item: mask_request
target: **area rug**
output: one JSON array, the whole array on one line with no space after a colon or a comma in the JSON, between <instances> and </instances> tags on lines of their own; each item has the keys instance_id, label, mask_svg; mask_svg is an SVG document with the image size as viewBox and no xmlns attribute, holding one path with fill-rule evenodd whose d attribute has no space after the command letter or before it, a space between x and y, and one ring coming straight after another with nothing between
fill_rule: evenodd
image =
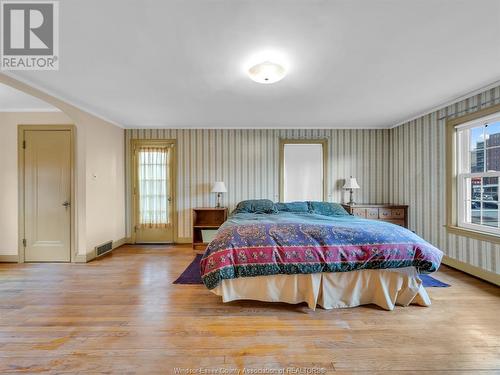
<instances>
[{"instance_id":1,"label":"area rug","mask_svg":"<svg viewBox=\"0 0 500 375\"><path fill-rule=\"evenodd\" d=\"M422 280L424 288L425 287L450 287L450 285L440 281L427 274L419 274L419 278Z\"/></svg>"},{"instance_id":2,"label":"area rug","mask_svg":"<svg viewBox=\"0 0 500 375\"><path fill-rule=\"evenodd\" d=\"M200 268L200 262L203 254L197 254L193 261L189 265L184 271L173 283L176 284L203 284L201 279ZM442 282L426 274L420 274L419 276L423 283L424 287L449 287L450 285Z\"/></svg>"},{"instance_id":3,"label":"area rug","mask_svg":"<svg viewBox=\"0 0 500 375\"><path fill-rule=\"evenodd\" d=\"M184 271L172 284L203 284L201 277L200 268L200 263L202 258L202 254L197 254L193 261L189 265Z\"/></svg>"}]
</instances>

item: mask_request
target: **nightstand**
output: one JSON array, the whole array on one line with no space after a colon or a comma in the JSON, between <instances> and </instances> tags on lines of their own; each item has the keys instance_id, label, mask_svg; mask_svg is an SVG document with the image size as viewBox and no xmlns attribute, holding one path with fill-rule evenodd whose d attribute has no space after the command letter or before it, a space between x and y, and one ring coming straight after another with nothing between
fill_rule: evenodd
<instances>
[{"instance_id":1,"label":"nightstand","mask_svg":"<svg viewBox=\"0 0 500 375\"><path fill-rule=\"evenodd\" d=\"M343 207L349 214L367 219L378 220L389 222L408 228L408 205L380 204L365 204L361 203L353 205L342 204Z\"/></svg>"},{"instance_id":2,"label":"nightstand","mask_svg":"<svg viewBox=\"0 0 500 375\"><path fill-rule=\"evenodd\" d=\"M228 208L193 208L192 211L193 218L192 236L193 244L192 242L193 250L203 246L203 251L209 243L203 242L202 230L216 230L227 220L228 212Z\"/></svg>"}]
</instances>

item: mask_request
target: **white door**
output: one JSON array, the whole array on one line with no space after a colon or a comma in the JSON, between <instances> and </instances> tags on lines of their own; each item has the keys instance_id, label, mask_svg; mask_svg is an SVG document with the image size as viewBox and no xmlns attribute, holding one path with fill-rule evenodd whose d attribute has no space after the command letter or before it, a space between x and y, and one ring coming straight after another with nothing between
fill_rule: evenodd
<instances>
[{"instance_id":1,"label":"white door","mask_svg":"<svg viewBox=\"0 0 500 375\"><path fill-rule=\"evenodd\" d=\"M70 255L71 223L71 130L24 130L24 229L25 249L25 262L68 262L72 259Z\"/></svg>"}]
</instances>

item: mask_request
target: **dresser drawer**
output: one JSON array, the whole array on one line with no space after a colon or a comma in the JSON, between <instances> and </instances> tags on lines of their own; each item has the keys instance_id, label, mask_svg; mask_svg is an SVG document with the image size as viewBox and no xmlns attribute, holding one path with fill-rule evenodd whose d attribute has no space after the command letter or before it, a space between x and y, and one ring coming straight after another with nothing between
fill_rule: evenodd
<instances>
[{"instance_id":1,"label":"dresser drawer","mask_svg":"<svg viewBox=\"0 0 500 375\"><path fill-rule=\"evenodd\" d=\"M379 218L382 219L391 219L393 218L392 213L392 209L386 208L379 208Z\"/></svg>"},{"instance_id":2,"label":"dresser drawer","mask_svg":"<svg viewBox=\"0 0 500 375\"><path fill-rule=\"evenodd\" d=\"M379 209L377 208L370 208L366 209L366 218L369 219L375 220L379 218Z\"/></svg>"},{"instance_id":3,"label":"dresser drawer","mask_svg":"<svg viewBox=\"0 0 500 375\"><path fill-rule=\"evenodd\" d=\"M406 227L407 223L407 205L391 204L359 204L353 205L343 204L344 209L351 215L372 220L379 220L395 224Z\"/></svg>"},{"instance_id":4,"label":"dresser drawer","mask_svg":"<svg viewBox=\"0 0 500 375\"><path fill-rule=\"evenodd\" d=\"M366 211L368 211L364 208L353 208L352 211L352 215L359 217L366 218Z\"/></svg>"},{"instance_id":5,"label":"dresser drawer","mask_svg":"<svg viewBox=\"0 0 500 375\"><path fill-rule=\"evenodd\" d=\"M401 209L379 208L379 218L382 219L404 219L405 217L405 211L406 210L402 209Z\"/></svg>"},{"instance_id":6,"label":"dresser drawer","mask_svg":"<svg viewBox=\"0 0 500 375\"><path fill-rule=\"evenodd\" d=\"M392 209L392 217L396 219L404 219L405 217L405 210L403 209Z\"/></svg>"}]
</instances>

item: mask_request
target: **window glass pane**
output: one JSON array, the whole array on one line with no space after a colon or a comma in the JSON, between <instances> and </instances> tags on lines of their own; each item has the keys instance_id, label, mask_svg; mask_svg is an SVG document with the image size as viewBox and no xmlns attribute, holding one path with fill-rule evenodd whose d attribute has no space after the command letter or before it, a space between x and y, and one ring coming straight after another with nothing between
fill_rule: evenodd
<instances>
[{"instance_id":1,"label":"window glass pane","mask_svg":"<svg viewBox=\"0 0 500 375\"><path fill-rule=\"evenodd\" d=\"M472 151L485 148L484 147L484 142L483 140L484 126L474 128L470 129L470 150Z\"/></svg>"},{"instance_id":2,"label":"window glass pane","mask_svg":"<svg viewBox=\"0 0 500 375\"><path fill-rule=\"evenodd\" d=\"M487 148L486 151L486 171L500 171L500 147L495 147L491 148Z\"/></svg>"},{"instance_id":3,"label":"window glass pane","mask_svg":"<svg viewBox=\"0 0 500 375\"><path fill-rule=\"evenodd\" d=\"M482 194L483 192L482 200L485 201L498 201L498 177L486 177L484 178L483 179L483 187Z\"/></svg>"},{"instance_id":4,"label":"window glass pane","mask_svg":"<svg viewBox=\"0 0 500 375\"><path fill-rule=\"evenodd\" d=\"M471 194L470 199L475 200L480 200L481 198L481 179L480 177L477 177L473 178L467 179L469 184L470 184L470 190Z\"/></svg>"},{"instance_id":5,"label":"window glass pane","mask_svg":"<svg viewBox=\"0 0 500 375\"><path fill-rule=\"evenodd\" d=\"M491 147L500 146L500 122L494 122L485 126L486 147Z\"/></svg>"},{"instance_id":6,"label":"window glass pane","mask_svg":"<svg viewBox=\"0 0 500 375\"><path fill-rule=\"evenodd\" d=\"M474 224L481 224L481 212L480 205L481 203L477 201L471 201L473 202L469 202L471 211L470 222Z\"/></svg>"},{"instance_id":7,"label":"window glass pane","mask_svg":"<svg viewBox=\"0 0 500 375\"><path fill-rule=\"evenodd\" d=\"M480 150L472 151L470 157L470 161L471 165L470 166L470 170L472 173L483 172L484 172L484 157L485 153L483 149Z\"/></svg>"},{"instance_id":8,"label":"window glass pane","mask_svg":"<svg viewBox=\"0 0 500 375\"><path fill-rule=\"evenodd\" d=\"M483 202L482 205L482 224L485 225L494 227L498 227L498 203L496 202Z\"/></svg>"}]
</instances>

